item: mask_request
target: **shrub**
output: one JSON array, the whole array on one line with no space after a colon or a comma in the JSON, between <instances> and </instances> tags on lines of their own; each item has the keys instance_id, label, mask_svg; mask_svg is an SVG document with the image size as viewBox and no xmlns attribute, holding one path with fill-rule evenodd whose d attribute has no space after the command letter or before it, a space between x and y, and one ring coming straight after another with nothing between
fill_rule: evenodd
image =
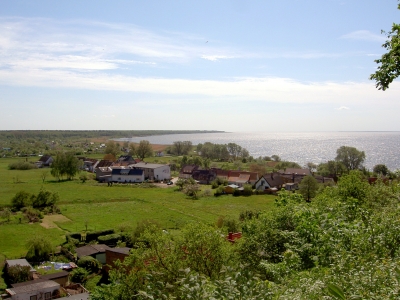
<instances>
[{"instance_id":1,"label":"shrub","mask_svg":"<svg viewBox=\"0 0 400 300\"><path fill-rule=\"evenodd\" d=\"M36 165L25 161L18 161L20 162L15 162L8 165L9 170L25 170L36 169L37 167Z\"/></svg>"},{"instance_id":2,"label":"shrub","mask_svg":"<svg viewBox=\"0 0 400 300\"><path fill-rule=\"evenodd\" d=\"M21 192L17 192L15 196L11 199L12 207L16 209L17 210L19 210L24 207L29 206L31 202L31 198L33 195L29 193L24 191L19 191Z\"/></svg>"},{"instance_id":3,"label":"shrub","mask_svg":"<svg viewBox=\"0 0 400 300\"><path fill-rule=\"evenodd\" d=\"M83 283L87 280L89 275L88 271L84 268L78 267L80 268L77 268L70 273L70 278L72 282L77 283Z\"/></svg>"},{"instance_id":4,"label":"shrub","mask_svg":"<svg viewBox=\"0 0 400 300\"><path fill-rule=\"evenodd\" d=\"M99 236L98 239L99 243L102 243L108 245L116 245L119 240L121 239L121 235L119 234L109 234L111 235Z\"/></svg>"},{"instance_id":5,"label":"shrub","mask_svg":"<svg viewBox=\"0 0 400 300\"><path fill-rule=\"evenodd\" d=\"M225 194L225 190L223 186L219 186L216 190L214 194L214 196L218 197L219 196Z\"/></svg>"},{"instance_id":6,"label":"shrub","mask_svg":"<svg viewBox=\"0 0 400 300\"><path fill-rule=\"evenodd\" d=\"M91 273L97 273L101 270L102 266L100 262L96 259L90 256L84 256L80 258L77 263L78 266L85 269Z\"/></svg>"}]
</instances>

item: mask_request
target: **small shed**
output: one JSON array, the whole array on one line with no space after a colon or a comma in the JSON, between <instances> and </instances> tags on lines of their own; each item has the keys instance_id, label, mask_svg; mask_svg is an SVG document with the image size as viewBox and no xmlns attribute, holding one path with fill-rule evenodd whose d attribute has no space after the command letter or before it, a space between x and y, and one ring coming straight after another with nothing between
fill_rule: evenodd
<instances>
[{"instance_id":1,"label":"small shed","mask_svg":"<svg viewBox=\"0 0 400 300\"><path fill-rule=\"evenodd\" d=\"M6 260L5 263L6 270L10 267L16 266L18 265L22 266L26 266L30 267L30 278L33 279L33 274L37 272L36 271L30 264L26 259L15 259L13 260Z\"/></svg>"}]
</instances>

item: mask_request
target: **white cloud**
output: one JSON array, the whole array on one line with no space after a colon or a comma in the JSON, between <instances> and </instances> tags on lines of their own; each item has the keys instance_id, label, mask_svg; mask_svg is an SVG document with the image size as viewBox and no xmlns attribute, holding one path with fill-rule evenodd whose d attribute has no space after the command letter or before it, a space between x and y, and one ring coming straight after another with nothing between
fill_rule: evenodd
<instances>
[{"instance_id":1,"label":"white cloud","mask_svg":"<svg viewBox=\"0 0 400 300\"><path fill-rule=\"evenodd\" d=\"M337 108L337 110L348 110L351 108L344 106L340 106L342 107Z\"/></svg>"},{"instance_id":2,"label":"white cloud","mask_svg":"<svg viewBox=\"0 0 400 300\"><path fill-rule=\"evenodd\" d=\"M230 59L234 58L234 56L218 55L202 55L201 58L212 61L217 61L221 59Z\"/></svg>"},{"instance_id":3,"label":"white cloud","mask_svg":"<svg viewBox=\"0 0 400 300\"><path fill-rule=\"evenodd\" d=\"M360 40L376 42L383 42L387 39L384 36L372 33L370 31L364 30L357 30L359 31L354 31L350 33L343 35L339 38L343 39L347 39Z\"/></svg>"}]
</instances>

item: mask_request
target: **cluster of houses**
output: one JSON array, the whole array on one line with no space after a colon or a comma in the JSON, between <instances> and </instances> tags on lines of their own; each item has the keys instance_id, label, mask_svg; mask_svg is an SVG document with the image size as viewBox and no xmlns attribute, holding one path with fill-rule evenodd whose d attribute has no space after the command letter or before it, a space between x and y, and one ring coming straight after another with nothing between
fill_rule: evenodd
<instances>
[{"instance_id":1,"label":"cluster of houses","mask_svg":"<svg viewBox=\"0 0 400 300\"><path fill-rule=\"evenodd\" d=\"M274 192L283 188L290 191L298 189L298 185L305 176L313 174L307 169L288 168L259 176L258 172L252 172L236 170L225 170L216 168L206 169L202 169L196 165L187 165L182 167L179 174L179 178L185 179L192 178L200 184L209 184L218 177L224 181L228 182L226 189L227 194L236 189L242 189L245 184L250 184L255 190ZM140 183L146 181L169 181L171 178L171 173L170 166L166 164L147 163L128 155L124 155L119 157L117 161L90 159L92 158L79 157L82 162L82 169L96 174L96 178L99 182L114 183ZM36 164L41 167L51 165L52 159L50 156L42 156ZM333 178L316 175L313 175L319 183L334 182Z\"/></svg>"},{"instance_id":2,"label":"cluster of houses","mask_svg":"<svg viewBox=\"0 0 400 300\"><path fill-rule=\"evenodd\" d=\"M81 300L85 300L89 299L89 293L82 285L69 282L69 271L76 267L75 263L63 264L69 266L55 273L44 275L40 275L31 265L26 259L5 260L5 269L6 274L9 268L14 266L29 267L30 271L29 280L24 282L11 284L11 287L6 289L6 294L0 296L3 299L18 300L39 300L58 299Z\"/></svg>"},{"instance_id":3,"label":"cluster of houses","mask_svg":"<svg viewBox=\"0 0 400 300\"><path fill-rule=\"evenodd\" d=\"M171 173L170 166L165 164L149 163L138 160L140 159L135 159L131 156L127 155L125 156L121 156L116 162L107 160L84 159L83 168L88 171L96 173L96 179L100 182L134 183L140 183L146 181L169 181L171 178Z\"/></svg>"},{"instance_id":4,"label":"cluster of houses","mask_svg":"<svg viewBox=\"0 0 400 300\"><path fill-rule=\"evenodd\" d=\"M225 188L225 193L233 193L234 190L239 189L243 189L244 184L248 184L258 191L275 192L283 188L290 191L298 189L298 185L304 177L311 174L310 169L301 169L289 168L275 172L265 174L260 177L258 173L254 172L231 170L225 170L214 168L206 170L201 170L197 165L187 165L182 168L179 175L180 178L185 179L192 178L201 184L209 184L218 177L223 180L228 182L228 184ZM321 183L334 182L333 178L315 175L316 180Z\"/></svg>"}]
</instances>

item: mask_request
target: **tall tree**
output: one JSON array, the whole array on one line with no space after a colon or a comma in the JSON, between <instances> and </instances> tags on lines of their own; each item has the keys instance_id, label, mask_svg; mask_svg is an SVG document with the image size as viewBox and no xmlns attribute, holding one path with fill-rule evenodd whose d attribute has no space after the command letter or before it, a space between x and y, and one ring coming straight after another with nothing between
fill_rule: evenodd
<instances>
[{"instance_id":1,"label":"tall tree","mask_svg":"<svg viewBox=\"0 0 400 300\"><path fill-rule=\"evenodd\" d=\"M393 23L391 31L387 33L383 31L381 32L387 34L387 38L386 42L381 46L388 51L379 59L374 61L379 65L375 73L371 74L370 79L375 80L377 89L385 91L389 86L393 80L400 76L400 24ZM400 4L398 4L398 9L400 9Z\"/></svg>"},{"instance_id":2,"label":"tall tree","mask_svg":"<svg viewBox=\"0 0 400 300\"><path fill-rule=\"evenodd\" d=\"M119 154L121 150L120 147L120 145L114 141L111 140L106 143L106 147L104 151L105 154L111 154L115 156L113 157L117 157Z\"/></svg>"},{"instance_id":3,"label":"tall tree","mask_svg":"<svg viewBox=\"0 0 400 300\"><path fill-rule=\"evenodd\" d=\"M365 155L364 151L360 151L358 150L354 147L345 146L341 146L337 151L336 161L340 162L346 167L348 171L359 169L361 168L363 163L365 160Z\"/></svg>"},{"instance_id":4,"label":"tall tree","mask_svg":"<svg viewBox=\"0 0 400 300\"><path fill-rule=\"evenodd\" d=\"M145 140L141 140L136 150L136 153L138 157L142 160L146 157L152 156L153 154L153 150L151 145L149 141Z\"/></svg>"},{"instance_id":5,"label":"tall tree","mask_svg":"<svg viewBox=\"0 0 400 300\"><path fill-rule=\"evenodd\" d=\"M385 176L389 173L389 170L386 165L382 164L378 164L374 166L373 171L374 173L379 174Z\"/></svg>"},{"instance_id":6,"label":"tall tree","mask_svg":"<svg viewBox=\"0 0 400 300\"><path fill-rule=\"evenodd\" d=\"M63 153L65 152L58 152L51 166L51 175L55 177L59 180L66 176L68 180L70 180L80 171L80 167L82 163L79 159L75 157L73 153L71 152Z\"/></svg>"},{"instance_id":7,"label":"tall tree","mask_svg":"<svg viewBox=\"0 0 400 300\"><path fill-rule=\"evenodd\" d=\"M310 202L312 198L314 198L316 196L318 188L318 183L316 179L311 175L306 175L302 180L299 186L299 191L303 196L306 200L308 202Z\"/></svg>"}]
</instances>

